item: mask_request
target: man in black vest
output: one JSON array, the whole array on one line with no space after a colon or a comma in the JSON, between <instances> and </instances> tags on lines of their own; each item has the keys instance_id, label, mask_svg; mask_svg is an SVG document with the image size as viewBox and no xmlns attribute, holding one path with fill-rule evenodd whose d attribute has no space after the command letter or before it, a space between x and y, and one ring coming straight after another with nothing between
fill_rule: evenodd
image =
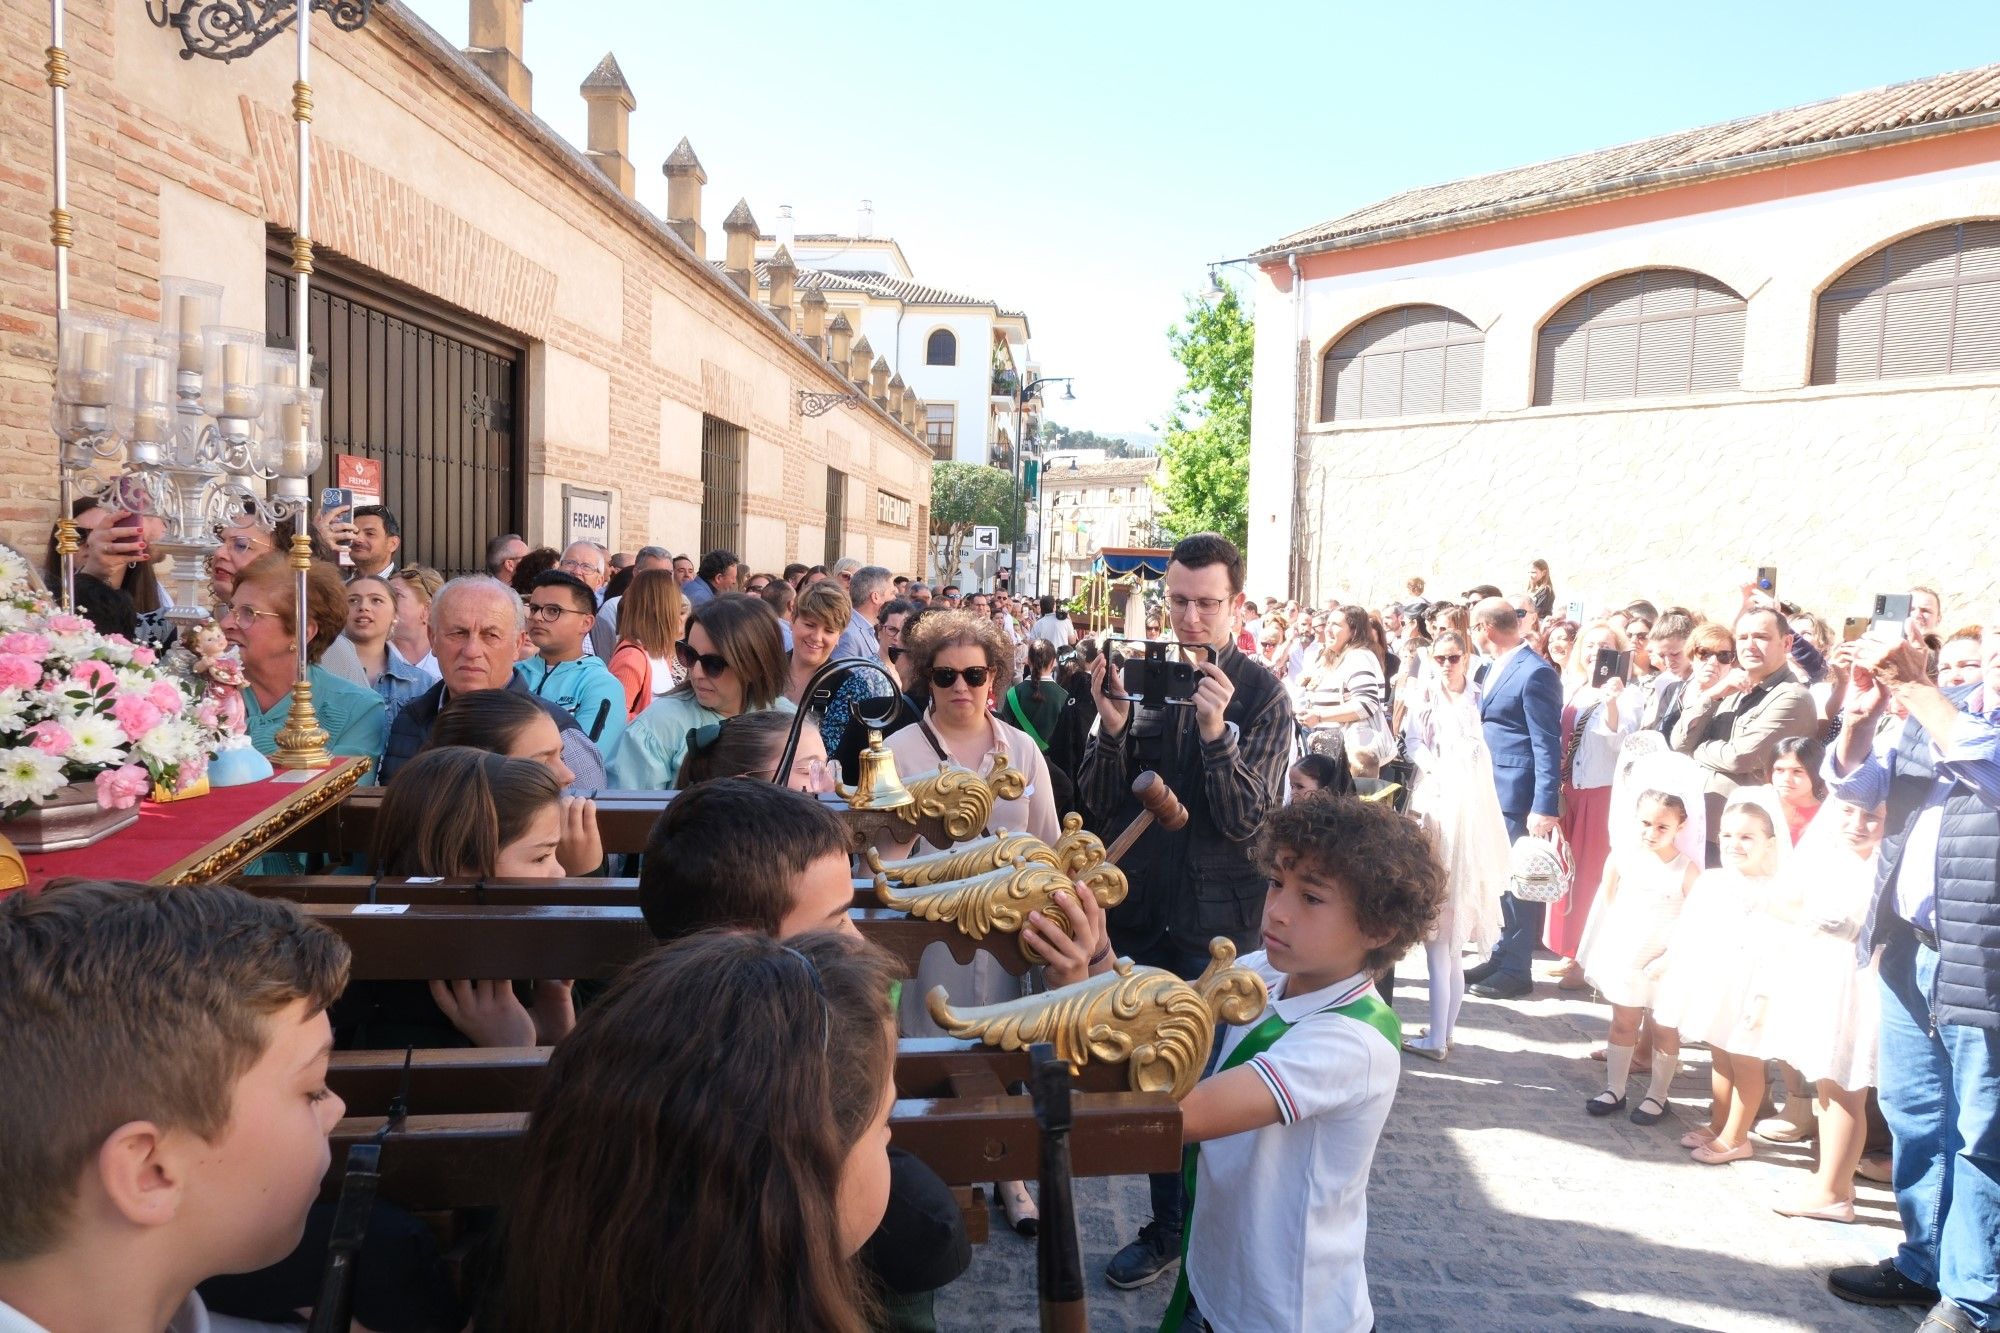
<instances>
[{"instance_id":1,"label":"man in black vest","mask_svg":"<svg viewBox=\"0 0 2000 1333\"><path fill-rule=\"evenodd\" d=\"M1119 953L1192 979L1207 967L1209 940L1224 935L1244 954L1259 948L1265 880L1249 858L1250 846L1267 812L1281 803L1295 728L1290 700L1274 675L1234 647L1233 628L1243 597L1243 562L1237 547L1217 534L1189 536L1175 547L1163 581L1174 636L1181 644L1211 647L1216 657L1199 662L1200 679L1191 703L1149 710L1106 694L1107 657L1099 656L1089 670L1099 726L1081 761L1077 786L1088 809L1107 813L1103 832L1108 840L1140 813L1129 786L1141 771L1154 770L1184 804L1190 817L1182 829L1170 832L1156 825L1141 836L1121 862L1132 887L1126 900L1108 914L1112 941ZM1121 1289L1141 1286L1163 1275L1180 1256L1184 1202L1179 1173L1151 1176L1153 1218L1107 1267L1107 1280ZM1123 694L1123 683L1113 676L1111 694Z\"/></svg>"},{"instance_id":2,"label":"man in black vest","mask_svg":"<svg viewBox=\"0 0 2000 1333\"><path fill-rule=\"evenodd\" d=\"M1905 1235L1895 1257L1875 1265L1836 1269L1827 1278L1835 1295L1864 1304L1930 1306L1919 1333L1958 1333L2000 1329L2000 1043L2000 626L1989 625L1982 636L1982 682L1945 694L1929 682L1927 649L1914 628L1902 642L1861 641L1857 646L1842 735L1825 764L1835 795L1858 805L1887 807L1874 902L1857 944L1864 961L1880 945L1881 1016L1879 1097L1895 1140L1893 1182ZM1872 744L1891 698L1909 713L1893 748L1877 756Z\"/></svg>"}]
</instances>

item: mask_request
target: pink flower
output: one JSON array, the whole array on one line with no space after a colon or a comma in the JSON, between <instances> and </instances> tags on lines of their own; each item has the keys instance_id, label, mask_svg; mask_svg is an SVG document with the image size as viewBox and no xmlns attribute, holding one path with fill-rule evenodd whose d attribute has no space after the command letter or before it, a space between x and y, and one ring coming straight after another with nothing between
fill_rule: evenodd
<instances>
[{"instance_id":1,"label":"pink flower","mask_svg":"<svg viewBox=\"0 0 2000 1333\"><path fill-rule=\"evenodd\" d=\"M197 721L200 726L206 729L214 729L219 725L220 717L219 705L214 700L206 700L199 705L197 711Z\"/></svg>"},{"instance_id":2,"label":"pink flower","mask_svg":"<svg viewBox=\"0 0 2000 1333\"><path fill-rule=\"evenodd\" d=\"M90 622L71 614L59 613L48 617L47 624L50 631L57 634L70 635L86 632L92 629Z\"/></svg>"},{"instance_id":3,"label":"pink flower","mask_svg":"<svg viewBox=\"0 0 2000 1333\"><path fill-rule=\"evenodd\" d=\"M33 748L45 754L62 756L74 745L74 737L59 723L49 719L28 728L25 734L30 737Z\"/></svg>"},{"instance_id":4,"label":"pink flower","mask_svg":"<svg viewBox=\"0 0 2000 1333\"><path fill-rule=\"evenodd\" d=\"M135 694L126 694L118 697L113 705L112 716L129 740L136 742L142 739L162 722L162 715L159 709L145 697Z\"/></svg>"},{"instance_id":5,"label":"pink flower","mask_svg":"<svg viewBox=\"0 0 2000 1333\"><path fill-rule=\"evenodd\" d=\"M75 665L72 672L72 683L92 692L104 685L115 684L117 677L116 670L110 664L96 660L86 660Z\"/></svg>"},{"instance_id":6,"label":"pink flower","mask_svg":"<svg viewBox=\"0 0 2000 1333\"><path fill-rule=\"evenodd\" d=\"M39 682L42 676L42 668L39 661L16 653L0 651L0 688L31 688Z\"/></svg>"},{"instance_id":7,"label":"pink flower","mask_svg":"<svg viewBox=\"0 0 2000 1333\"><path fill-rule=\"evenodd\" d=\"M185 707L186 697L178 688L166 681L157 681L148 690L146 697L164 716L175 716Z\"/></svg>"},{"instance_id":8,"label":"pink flower","mask_svg":"<svg viewBox=\"0 0 2000 1333\"><path fill-rule=\"evenodd\" d=\"M130 809L151 790L151 780L143 766L128 764L115 769L103 770L96 775L95 784L98 804L105 809Z\"/></svg>"},{"instance_id":9,"label":"pink flower","mask_svg":"<svg viewBox=\"0 0 2000 1333\"><path fill-rule=\"evenodd\" d=\"M0 636L0 652L16 654L39 661L47 657L52 646L49 640L42 635L27 631L17 631Z\"/></svg>"},{"instance_id":10,"label":"pink flower","mask_svg":"<svg viewBox=\"0 0 2000 1333\"><path fill-rule=\"evenodd\" d=\"M142 645L134 645L132 649L133 661L137 666L148 667L155 665L158 660L158 654L153 648Z\"/></svg>"}]
</instances>

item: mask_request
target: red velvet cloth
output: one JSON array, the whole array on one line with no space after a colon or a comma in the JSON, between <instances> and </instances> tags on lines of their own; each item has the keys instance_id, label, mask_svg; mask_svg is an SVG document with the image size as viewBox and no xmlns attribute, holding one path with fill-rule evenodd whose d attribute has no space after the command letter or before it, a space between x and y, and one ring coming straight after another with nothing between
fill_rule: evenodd
<instances>
[{"instance_id":1,"label":"red velvet cloth","mask_svg":"<svg viewBox=\"0 0 2000 1333\"><path fill-rule=\"evenodd\" d=\"M240 786L212 789L207 795L165 804L142 802L138 821L95 845L70 851L24 855L30 891L36 891L55 878L70 876L148 881L253 818L293 797L303 785L300 781L281 781L286 775L283 771L268 780Z\"/></svg>"}]
</instances>

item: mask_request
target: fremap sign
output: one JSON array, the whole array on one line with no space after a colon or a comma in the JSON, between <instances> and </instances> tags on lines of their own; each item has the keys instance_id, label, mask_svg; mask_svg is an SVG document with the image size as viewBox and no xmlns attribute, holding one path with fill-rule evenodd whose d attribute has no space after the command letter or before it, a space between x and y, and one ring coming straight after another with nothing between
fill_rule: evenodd
<instances>
[{"instance_id":1,"label":"fremap sign","mask_svg":"<svg viewBox=\"0 0 2000 1333\"><path fill-rule=\"evenodd\" d=\"M912 505L908 499L878 490L878 520L883 523L898 527L909 527L912 516Z\"/></svg>"},{"instance_id":2,"label":"fremap sign","mask_svg":"<svg viewBox=\"0 0 2000 1333\"><path fill-rule=\"evenodd\" d=\"M610 550L611 492L566 485L562 489L564 545L582 541L592 541Z\"/></svg>"}]
</instances>

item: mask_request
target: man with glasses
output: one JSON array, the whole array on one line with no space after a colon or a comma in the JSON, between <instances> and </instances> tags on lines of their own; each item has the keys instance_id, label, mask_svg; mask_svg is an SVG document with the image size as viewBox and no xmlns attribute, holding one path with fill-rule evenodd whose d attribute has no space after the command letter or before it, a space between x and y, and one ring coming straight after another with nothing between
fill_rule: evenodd
<instances>
[{"instance_id":1,"label":"man with glasses","mask_svg":"<svg viewBox=\"0 0 2000 1333\"><path fill-rule=\"evenodd\" d=\"M538 698L515 668L518 648L527 625L525 606L515 589L489 576L469 575L446 582L432 601L429 618L433 651L442 677L436 686L406 703L392 723L381 766L381 779L386 783L424 747L443 702L455 694L490 689L511 689L535 700L557 724L561 737L563 762L573 773L573 789L592 792L606 786L604 757L567 709L549 699Z\"/></svg>"},{"instance_id":2,"label":"man with glasses","mask_svg":"<svg viewBox=\"0 0 2000 1333\"><path fill-rule=\"evenodd\" d=\"M527 599L527 635L536 648L536 655L516 664L515 671L537 697L557 704L575 717L590 739L604 751L613 750L626 725L625 690L602 659L585 653L585 642L597 615L591 588L573 575L553 569L536 578Z\"/></svg>"},{"instance_id":3,"label":"man with glasses","mask_svg":"<svg viewBox=\"0 0 2000 1333\"><path fill-rule=\"evenodd\" d=\"M1209 532L1188 537L1175 547L1163 580L1174 639L1198 651L1188 654L1199 680L1191 701L1150 710L1125 698L1124 682L1101 655L1090 664L1089 682L1099 721L1077 771L1077 793L1099 817L1099 831L1109 840L1141 813L1130 784L1141 771L1151 770L1167 783L1189 812L1185 826L1172 832L1155 823L1135 842L1121 864L1132 884L1128 898L1108 916L1112 944L1119 953L1193 979L1209 964L1209 940L1228 936L1244 954L1258 949L1266 880L1251 859L1251 845L1267 813L1282 802L1294 726L1291 702L1274 675L1235 647L1233 628L1243 589L1243 560L1236 546ZM1185 1202L1178 1172L1151 1176L1152 1218L1106 1268L1107 1282L1126 1290L1149 1283L1168 1271L1180 1256Z\"/></svg>"},{"instance_id":4,"label":"man with glasses","mask_svg":"<svg viewBox=\"0 0 2000 1333\"><path fill-rule=\"evenodd\" d=\"M1792 632L1780 612L1768 607L1751 607L1736 617L1732 666L1715 684L1705 690L1696 685L1683 691L1682 711L1669 738L1673 748L1694 758L1705 769L1710 866L1720 865L1716 837L1727 798L1737 787L1767 784L1779 742L1788 737L1815 735L1820 729L1817 707L1807 689L1788 669Z\"/></svg>"},{"instance_id":5,"label":"man with glasses","mask_svg":"<svg viewBox=\"0 0 2000 1333\"><path fill-rule=\"evenodd\" d=\"M557 569L578 579L591 591L594 607L601 602L603 589L609 580L608 556L604 547L592 541L582 540L572 543L564 549Z\"/></svg>"}]
</instances>

